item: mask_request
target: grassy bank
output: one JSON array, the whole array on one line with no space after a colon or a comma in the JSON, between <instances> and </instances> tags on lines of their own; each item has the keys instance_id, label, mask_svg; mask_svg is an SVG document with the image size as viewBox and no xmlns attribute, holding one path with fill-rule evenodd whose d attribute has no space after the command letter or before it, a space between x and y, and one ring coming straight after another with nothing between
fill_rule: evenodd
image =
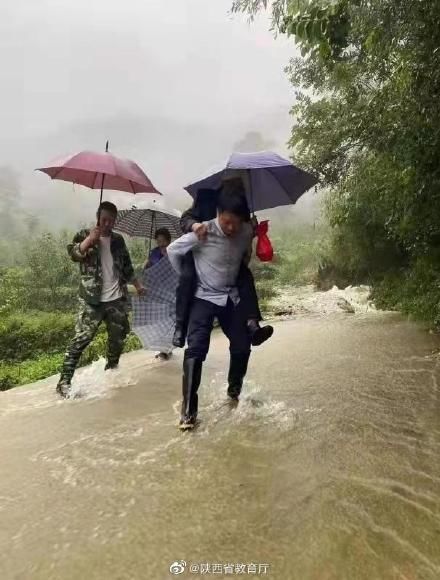
<instances>
[{"instance_id":1,"label":"grassy bank","mask_svg":"<svg viewBox=\"0 0 440 580\"><path fill-rule=\"evenodd\" d=\"M0 390L7 390L13 387L33 382L47 377L59 372L63 359L65 349L74 332L75 320L75 314L36 312L10 315L0 322L0 350L2 357L0 364ZM94 340L84 353L80 361L80 366L84 366L106 355L106 339L105 326L103 325ZM125 343L124 353L142 347L135 334L130 334Z\"/></svg>"}]
</instances>

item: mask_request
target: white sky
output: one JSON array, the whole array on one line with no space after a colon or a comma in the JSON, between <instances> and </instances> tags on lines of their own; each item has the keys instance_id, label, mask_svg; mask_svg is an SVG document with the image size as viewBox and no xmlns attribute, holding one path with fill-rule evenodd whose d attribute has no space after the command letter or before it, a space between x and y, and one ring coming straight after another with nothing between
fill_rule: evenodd
<instances>
[{"instance_id":1,"label":"white sky","mask_svg":"<svg viewBox=\"0 0 440 580\"><path fill-rule=\"evenodd\" d=\"M112 151L125 157L131 157L140 164L158 188L171 197L172 204L182 196L182 186L228 154L235 143L248 131L260 131L266 138L276 142L278 151L285 154L291 124L288 113L293 101L293 91L283 71L294 51L293 43L283 38L273 39L266 15L250 25L243 16L228 14L232 0L9 0L2 0L0 7L0 165L12 165L20 174L25 198L45 211L51 219L76 205L75 217L94 208L97 192L72 192L72 186L50 181L32 170L57 156L83 149L103 149L107 137Z\"/></svg>"}]
</instances>

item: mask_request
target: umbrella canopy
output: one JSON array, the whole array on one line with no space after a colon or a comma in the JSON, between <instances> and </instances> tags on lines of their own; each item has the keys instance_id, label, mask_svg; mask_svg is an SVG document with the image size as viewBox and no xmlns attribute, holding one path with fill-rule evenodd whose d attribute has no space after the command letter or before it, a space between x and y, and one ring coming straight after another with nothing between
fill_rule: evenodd
<instances>
[{"instance_id":1,"label":"umbrella canopy","mask_svg":"<svg viewBox=\"0 0 440 580\"><path fill-rule=\"evenodd\" d=\"M140 297L136 296L132 297L133 315L132 329L142 342L145 349L169 353L173 350L172 341L175 328L176 308L176 290L178 282L178 276L170 264L169 259L165 256L154 266L145 270L143 277L143 283L147 291L145 296Z\"/></svg>"},{"instance_id":2,"label":"umbrella canopy","mask_svg":"<svg viewBox=\"0 0 440 580\"><path fill-rule=\"evenodd\" d=\"M83 151L54 161L48 166L38 169L52 178L78 184L93 189L101 189L114 190L132 193L153 193L160 194L140 167L133 161L126 159L121 159L108 152L102 153L87 151Z\"/></svg>"},{"instance_id":3,"label":"umbrella canopy","mask_svg":"<svg viewBox=\"0 0 440 580\"><path fill-rule=\"evenodd\" d=\"M239 176L243 179L246 189L246 193L251 211L258 211L295 203L299 197L318 182L316 177L294 165L274 152L264 151L252 153L233 153L226 162L216 167L203 177L184 188L194 199L199 189L208 189L217 190L221 187L223 178Z\"/></svg>"},{"instance_id":4,"label":"umbrella canopy","mask_svg":"<svg viewBox=\"0 0 440 580\"><path fill-rule=\"evenodd\" d=\"M180 225L180 219L181 215L178 210L169 209L159 206L153 201L134 205L129 209L119 210L115 226L115 230L133 237L139 237L152 239L157 228L168 228L173 239L179 237L182 233Z\"/></svg>"}]
</instances>

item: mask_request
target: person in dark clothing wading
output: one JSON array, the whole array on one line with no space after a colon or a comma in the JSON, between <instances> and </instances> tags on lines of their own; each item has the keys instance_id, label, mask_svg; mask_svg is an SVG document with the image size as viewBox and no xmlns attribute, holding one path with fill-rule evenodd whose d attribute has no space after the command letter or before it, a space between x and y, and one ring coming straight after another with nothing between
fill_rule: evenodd
<instances>
[{"instance_id":1,"label":"person in dark clothing wading","mask_svg":"<svg viewBox=\"0 0 440 580\"><path fill-rule=\"evenodd\" d=\"M237 282L242 262L248 263L252 249L253 230L250 221L249 209L245 197L239 193L222 191L217 202L218 216L204 224L206 231L205 239L201 240L195 232L188 233L175 241L168 248L168 258L175 269L180 275L184 258L188 252L192 252L196 274L196 285L195 294L190 309L188 329L188 346L184 354L181 417L179 425L181 429L192 429L196 423L198 407L198 390L201 380L203 363L208 353L214 319L217 318L224 333L230 341L230 364L228 376L228 396L233 400L238 400L247 370L251 349L252 335L249 331L247 318L248 314L246 306L238 291Z\"/></svg>"},{"instance_id":2,"label":"person in dark clothing wading","mask_svg":"<svg viewBox=\"0 0 440 580\"><path fill-rule=\"evenodd\" d=\"M203 189L199 190L193 205L190 209L183 213L181 220L181 228L184 233L194 232L202 242L207 236L207 226L206 222L215 218L217 214L217 204L220 193L245 196L245 192L242 180L238 177L224 181L221 190ZM255 283L252 273L246 262L241 263L236 283L239 295L242 301L242 308L247 321L248 329L253 347L260 345L271 337L273 333L273 326L267 326L261 327L262 316L259 306ZM187 333L189 313L196 288L196 274L192 252L188 252L182 261L179 282L176 293L176 327L172 345L179 348L184 348Z\"/></svg>"}]
</instances>

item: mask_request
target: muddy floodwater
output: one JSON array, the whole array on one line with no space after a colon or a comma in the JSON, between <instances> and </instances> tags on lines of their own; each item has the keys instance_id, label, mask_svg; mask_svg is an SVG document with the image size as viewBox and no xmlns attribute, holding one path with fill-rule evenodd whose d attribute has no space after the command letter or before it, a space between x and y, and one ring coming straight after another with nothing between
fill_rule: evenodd
<instances>
[{"instance_id":1,"label":"muddy floodwater","mask_svg":"<svg viewBox=\"0 0 440 580\"><path fill-rule=\"evenodd\" d=\"M159 580L173 578L223 577L228 578L258 577L285 580L438 580L440 576L440 411L438 338L396 315L357 308L352 312L324 307L300 311L293 319L277 323L272 341L254 352L242 400L235 411L225 405L227 345L220 333L214 337L200 392L200 428L193 434L180 434L176 428L180 394L181 352L166 363L155 361L151 353L137 352L124 356L120 370L104 375L102 360L77 373L75 388L82 398L64 402L54 395L55 378L0 394L0 580ZM309 296L302 304L319 303L319 295Z\"/></svg>"}]
</instances>

